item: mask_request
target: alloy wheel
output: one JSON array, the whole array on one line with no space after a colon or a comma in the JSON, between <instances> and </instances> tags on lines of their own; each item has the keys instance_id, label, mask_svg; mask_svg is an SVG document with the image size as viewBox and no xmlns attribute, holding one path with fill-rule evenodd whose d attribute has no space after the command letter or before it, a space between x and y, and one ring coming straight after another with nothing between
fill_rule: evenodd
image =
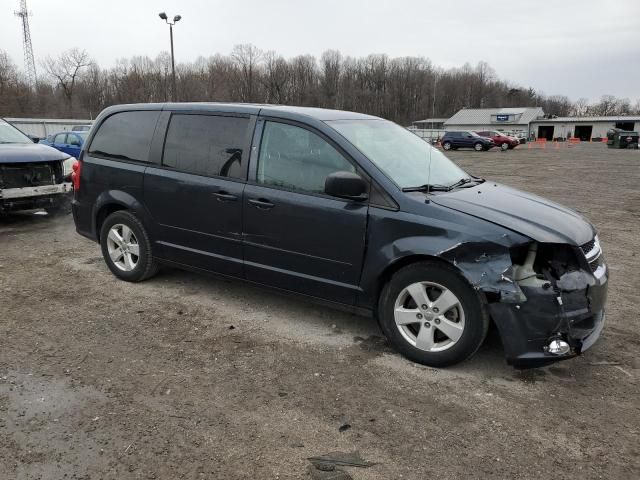
<instances>
[{"instance_id":1,"label":"alloy wheel","mask_svg":"<svg viewBox=\"0 0 640 480\"><path fill-rule=\"evenodd\" d=\"M119 269L126 272L129 272L135 269L138 263L140 254L140 247L137 239L131 228L123 224L115 224L110 228L107 238L107 249L112 262Z\"/></svg>"},{"instance_id":2,"label":"alloy wheel","mask_svg":"<svg viewBox=\"0 0 640 480\"><path fill-rule=\"evenodd\" d=\"M459 341L464 331L465 323L465 317L461 302L453 292L442 285L432 282L420 282L409 285L401 291L396 300L394 307L394 317L397 328L407 342L418 349L429 352L439 352L449 349Z\"/></svg>"}]
</instances>

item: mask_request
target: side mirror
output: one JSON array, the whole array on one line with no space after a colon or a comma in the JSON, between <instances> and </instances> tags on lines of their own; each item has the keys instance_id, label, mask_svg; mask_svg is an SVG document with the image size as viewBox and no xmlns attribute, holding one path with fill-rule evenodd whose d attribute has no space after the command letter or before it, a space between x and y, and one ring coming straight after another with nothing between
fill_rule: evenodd
<instances>
[{"instance_id":1,"label":"side mirror","mask_svg":"<svg viewBox=\"0 0 640 480\"><path fill-rule=\"evenodd\" d=\"M331 174L325 179L325 193L332 196L357 201L363 201L368 198L367 191L367 183L356 173L345 171L339 171Z\"/></svg>"},{"instance_id":2,"label":"side mirror","mask_svg":"<svg viewBox=\"0 0 640 480\"><path fill-rule=\"evenodd\" d=\"M39 143L40 139L39 137L31 135L27 135L32 141L34 143Z\"/></svg>"}]
</instances>

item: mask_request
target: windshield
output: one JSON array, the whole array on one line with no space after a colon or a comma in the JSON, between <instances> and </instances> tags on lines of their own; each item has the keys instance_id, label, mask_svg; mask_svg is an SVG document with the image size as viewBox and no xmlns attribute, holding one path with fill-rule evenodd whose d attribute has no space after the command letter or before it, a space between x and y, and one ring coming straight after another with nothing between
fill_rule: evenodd
<instances>
[{"instance_id":1,"label":"windshield","mask_svg":"<svg viewBox=\"0 0 640 480\"><path fill-rule=\"evenodd\" d=\"M83 142L86 141L88 134L88 132L73 132L81 138Z\"/></svg>"},{"instance_id":2,"label":"windshield","mask_svg":"<svg viewBox=\"0 0 640 480\"><path fill-rule=\"evenodd\" d=\"M443 153L403 127L386 120L337 120L325 122L342 135L365 155L388 177L400 188L414 187L427 184L449 186L464 178L469 178L469 175L447 158Z\"/></svg>"},{"instance_id":3,"label":"windshield","mask_svg":"<svg viewBox=\"0 0 640 480\"><path fill-rule=\"evenodd\" d=\"M13 143L18 143L22 144L27 143L33 143L33 141L28 137L16 128L4 120L0 119L0 144Z\"/></svg>"}]
</instances>

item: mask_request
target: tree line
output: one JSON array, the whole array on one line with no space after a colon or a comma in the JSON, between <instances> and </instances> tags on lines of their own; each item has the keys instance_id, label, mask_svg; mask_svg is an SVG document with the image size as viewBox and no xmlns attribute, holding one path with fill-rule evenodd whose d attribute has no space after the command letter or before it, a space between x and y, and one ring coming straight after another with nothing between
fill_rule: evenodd
<instances>
[{"instance_id":1,"label":"tree line","mask_svg":"<svg viewBox=\"0 0 640 480\"><path fill-rule=\"evenodd\" d=\"M499 78L488 63L480 62L474 66L467 63L458 68L441 69L424 57L404 57L392 58L384 54L373 54L359 58L343 55L337 50L327 50L318 58L308 54L287 58L272 51L264 52L252 45L236 45L228 56L219 54L177 64L175 101L249 102L311 106L357 111L387 118L406 125L415 120L433 117L448 117L462 108L541 106L547 114L561 116L640 114L640 100L633 107L629 100L606 95L598 102L590 104L585 98L573 102L566 96L547 96L530 88L519 87ZM155 58L139 56L118 60L112 68L101 68L85 50L73 49L54 57L48 57L41 62L38 83L32 88L28 85L24 75L8 55L0 49L0 116L56 118L93 118L104 108L113 104L147 102L164 102L173 100L170 55L164 51Z\"/></svg>"}]
</instances>

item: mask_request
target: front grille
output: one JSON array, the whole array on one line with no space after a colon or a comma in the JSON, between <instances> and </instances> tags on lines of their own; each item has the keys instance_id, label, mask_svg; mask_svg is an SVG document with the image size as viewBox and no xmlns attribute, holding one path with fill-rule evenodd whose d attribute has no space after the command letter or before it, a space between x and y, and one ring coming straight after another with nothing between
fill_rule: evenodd
<instances>
[{"instance_id":1,"label":"front grille","mask_svg":"<svg viewBox=\"0 0 640 480\"><path fill-rule=\"evenodd\" d=\"M597 269L604 264L603 258L600 254L596 259L589 263L592 272L596 272Z\"/></svg>"},{"instance_id":2,"label":"front grille","mask_svg":"<svg viewBox=\"0 0 640 480\"><path fill-rule=\"evenodd\" d=\"M585 256L586 259L592 272L596 272L601 266L604 266L604 260L601 249L599 241L597 236L590 241L586 243L580 247Z\"/></svg>"},{"instance_id":3,"label":"front grille","mask_svg":"<svg viewBox=\"0 0 640 480\"><path fill-rule=\"evenodd\" d=\"M0 165L0 188L4 189L11 188L17 188L41 186L55 184L55 173L51 165L46 163L28 164L6 165Z\"/></svg>"},{"instance_id":4,"label":"front grille","mask_svg":"<svg viewBox=\"0 0 640 480\"><path fill-rule=\"evenodd\" d=\"M596 242L596 240L595 238L589 242L586 243L580 247L585 255L592 251L595 246Z\"/></svg>"}]
</instances>

